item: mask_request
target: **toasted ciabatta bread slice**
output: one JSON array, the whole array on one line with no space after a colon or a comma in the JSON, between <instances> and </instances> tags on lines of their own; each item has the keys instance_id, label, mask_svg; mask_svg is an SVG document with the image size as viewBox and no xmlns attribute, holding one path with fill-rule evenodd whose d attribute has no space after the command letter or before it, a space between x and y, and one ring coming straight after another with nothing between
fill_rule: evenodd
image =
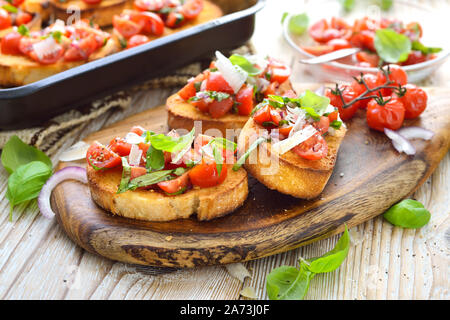
<instances>
[{"instance_id":1,"label":"toasted ciabatta bread slice","mask_svg":"<svg viewBox=\"0 0 450 320\"><path fill-rule=\"evenodd\" d=\"M207 130L213 129L218 130L222 133L223 137L226 137L226 129L232 129L234 130L243 128L250 116L245 116L231 113L219 118L213 118L208 114L200 111L196 107L182 99L178 94L174 94L167 99L166 103L166 107L168 111L168 126L172 129L178 129L182 128L190 131L194 126L195 121L201 121L202 133L208 134ZM280 92L284 92L293 89L290 81L288 80L281 84L279 88ZM211 136L214 133L210 132ZM200 132L197 129L196 132Z\"/></svg>"},{"instance_id":2,"label":"toasted ciabatta bread slice","mask_svg":"<svg viewBox=\"0 0 450 320\"><path fill-rule=\"evenodd\" d=\"M291 150L281 155L271 152L271 143L262 143L253 153L257 154L249 157L244 165L248 172L264 185L271 189L299 198L309 199L317 197L323 190L333 171L335 164L339 147L345 135L346 130L345 126L341 126L336 132L334 136L328 134L324 137L328 145L328 152L327 156L319 160L308 160L300 157L295 152ZM257 135L258 127L251 117L242 130L238 140L238 150L247 150L252 141Z\"/></svg>"},{"instance_id":3,"label":"toasted ciabatta bread slice","mask_svg":"<svg viewBox=\"0 0 450 320\"><path fill-rule=\"evenodd\" d=\"M52 14L53 18L62 20L66 22L71 16L73 19L75 12L72 8L77 8L80 14L79 18L84 19L88 19L101 27L112 25L113 16L120 14L123 10L132 8L133 4L133 0L103 0L98 4L92 5L87 3L82 0L71 0L67 1L53 0L49 0L50 10Z\"/></svg>"},{"instance_id":4,"label":"toasted ciabatta bread slice","mask_svg":"<svg viewBox=\"0 0 450 320\"><path fill-rule=\"evenodd\" d=\"M192 189L182 194L174 196L167 196L159 192L147 190L135 190L117 194L118 187L121 179L121 168L102 171L97 171L88 165L87 169L88 183L93 200L101 207L114 214L129 218L150 221L167 221L189 217L195 213L198 220L210 220L227 214L242 205L248 194L247 172L242 168L235 172L229 167L227 176L223 183L213 187L196 189Z\"/></svg>"},{"instance_id":5,"label":"toasted ciabatta bread slice","mask_svg":"<svg viewBox=\"0 0 450 320\"><path fill-rule=\"evenodd\" d=\"M21 86L37 81L58 73L86 63L86 61L68 62L60 61L56 63L48 65L43 65L24 56L8 55L0 54L0 86L8 87ZM101 49L93 53L89 58L89 62L106 56L115 52L119 51L120 46L115 39L109 39L105 45Z\"/></svg>"},{"instance_id":6,"label":"toasted ciabatta bread slice","mask_svg":"<svg viewBox=\"0 0 450 320\"><path fill-rule=\"evenodd\" d=\"M39 14L43 22L44 21L48 21L50 16L50 11L51 13L49 2L51 0L25 0L20 6L21 9L27 12Z\"/></svg>"}]
</instances>

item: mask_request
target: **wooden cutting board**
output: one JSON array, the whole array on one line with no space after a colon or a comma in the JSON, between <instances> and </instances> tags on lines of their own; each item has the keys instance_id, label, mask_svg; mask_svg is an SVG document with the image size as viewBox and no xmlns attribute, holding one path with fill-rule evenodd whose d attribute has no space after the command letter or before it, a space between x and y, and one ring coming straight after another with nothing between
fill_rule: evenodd
<instances>
[{"instance_id":1,"label":"wooden cutting board","mask_svg":"<svg viewBox=\"0 0 450 320\"><path fill-rule=\"evenodd\" d=\"M350 228L381 214L392 205L411 194L429 177L448 150L450 143L450 88L428 88L429 101L427 109L419 119L406 121L405 125L420 126L434 131L435 135L431 141L414 140L413 144L418 152L413 156L399 154L394 150L389 139L384 134L368 129L362 109L347 125L349 129L340 149L335 169L321 196L314 200L302 200L293 198L268 189L253 178L249 178L249 196L245 203L232 214L207 222L200 222L193 218L168 222L145 222L113 216L96 205L91 198L87 185L74 181L66 181L59 185L53 194L52 203L58 221L70 238L86 250L113 260L136 264L175 267L189 267L231 263L260 258L295 248L343 231L344 223ZM90 142L96 140L106 144L115 136L124 136L133 125L140 125L156 132L166 132L166 109L162 106L137 114L89 136L84 140ZM79 163L60 163L59 168L70 165L86 165ZM300 92L306 87L295 86Z\"/></svg>"}]
</instances>

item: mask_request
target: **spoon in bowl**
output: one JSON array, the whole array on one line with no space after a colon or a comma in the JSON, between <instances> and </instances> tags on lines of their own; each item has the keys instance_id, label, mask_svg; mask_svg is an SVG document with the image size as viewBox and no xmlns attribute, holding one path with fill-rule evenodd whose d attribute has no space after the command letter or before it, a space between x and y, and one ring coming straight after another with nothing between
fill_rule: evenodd
<instances>
[{"instance_id":1,"label":"spoon in bowl","mask_svg":"<svg viewBox=\"0 0 450 320\"><path fill-rule=\"evenodd\" d=\"M358 48L345 48L347 49L342 49L315 57L306 59L301 59L300 62L304 64L319 64L333 61L342 58L352 55L360 51L362 49Z\"/></svg>"}]
</instances>

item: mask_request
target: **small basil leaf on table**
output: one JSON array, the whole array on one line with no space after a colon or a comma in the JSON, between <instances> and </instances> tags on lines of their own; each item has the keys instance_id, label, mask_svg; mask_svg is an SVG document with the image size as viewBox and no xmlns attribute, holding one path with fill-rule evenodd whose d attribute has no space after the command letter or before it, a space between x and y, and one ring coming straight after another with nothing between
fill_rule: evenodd
<instances>
[{"instance_id":1,"label":"small basil leaf on table","mask_svg":"<svg viewBox=\"0 0 450 320\"><path fill-rule=\"evenodd\" d=\"M402 34L398 33L391 29L387 28L385 29L380 29L376 30L375 34L374 43L376 50L381 59L384 61L391 63L403 62L407 59L412 47L411 40L406 36Z\"/></svg>"},{"instance_id":2,"label":"small basil leaf on table","mask_svg":"<svg viewBox=\"0 0 450 320\"><path fill-rule=\"evenodd\" d=\"M392 224L398 226L405 228L410 228L414 229L422 227L428 223L431 217L430 212L424 208L423 204L418 201L411 199L406 199L391 207L391 208L384 213L384 218Z\"/></svg>"},{"instance_id":3,"label":"small basil leaf on table","mask_svg":"<svg viewBox=\"0 0 450 320\"><path fill-rule=\"evenodd\" d=\"M39 161L32 161L17 168L10 176L8 180L8 185L6 197L9 201L11 206L10 215L10 221L12 218L12 211L15 205L36 198L39 194L41 189L52 173L51 168L46 163Z\"/></svg>"},{"instance_id":4,"label":"small basil leaf on table","mask_svg":"<svg viewBox=\"0 0 450 320\"><path fill-rule=\"evenodd\" d=\"M27 164L33 161L40 161L47 165L50 168L52 168L52 163L49 157L43 152L34 147L30 146L22 141L18 136L12 136L6 143L3 148L1 156L1 160L2 164L7 171L11 174L19 167L22 165Z\"/></svg>"},{"instance_id":5,"label":"small basil leaf on table","mask_svg":"<svg viewBox=\"0 0 450 320\"><path fill-rule=\"evenodd\" d=\"M300 269L298 269L292 266L282 266L275 269L267 276L266 283L267 293L270 300L294 300L303 299L309 288L309 284L314 274L306 270L301 264Z\"/></svg>"}]
</instances>

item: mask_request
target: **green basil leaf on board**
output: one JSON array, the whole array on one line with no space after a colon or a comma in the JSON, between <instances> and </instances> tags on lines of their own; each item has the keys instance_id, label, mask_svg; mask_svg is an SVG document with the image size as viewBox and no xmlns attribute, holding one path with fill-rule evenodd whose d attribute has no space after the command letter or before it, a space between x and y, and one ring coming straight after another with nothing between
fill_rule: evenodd
<instances>
[{"instance_id":1,"label":"green basil leaf on board","mask_svg":"<svg viewBox=\"0 0 450 320\"><path fill-rule=\"evenodd\" d=\"M52 169L46 163L39 161L32 161L19 167L12 173L8 179L8 186L6 194L6 197L9 201L11 210L10 211L10 220L12 220L12 213L14 206L23 202L37 198L43 186L52 173Z\"/></svg>"},{"instance_id":2,"label":"green basil leaf on board","mask_svg":"<svg viewBox=\"0 0 450 320\"><path fill-rule=\"evenodd\" d=\"M3 166L9 173L13 173L16 169L22 165L26 164L33 161L40 161L44 163L49 167L52 168L52 163L49 157L43 152L23 142L20 138L16 136L12 136L6 143L3 148L1 156L1 161Z\"/></svg>"},{"instance_id":3,"label":"green basil leaf on board","mask_svg":"<svg viewBox=\"0 0 450 320\"><path fill-rule=\"evenodd\" d=\"M384 218L392 224L399 227L408 228L414 229L423 227L430 221L431 215L429 211L424 208L423 204L418 201L411 199L406 199L398 203L393 206L384 213Z\"/></svg>"},{"instance_id":4,"label":"green basil leaf on board","mask_svg":"<svg viewBox=\"0 0 450 320\"><path fill-rule=\"evenodd\" d=\"M307 14L305 13L301 13L303 14L298 14L294 15L289 18L288 25L289 31L293 34L297 35L301 35L307 30L309 23L309 18Z\"/></svg>"},{"instance_id":5,"label":"green basil leaf on board","mask_svg":"<svg viewBox=\"0 0 450 320\"><path fill-rule=\"evenodd\" d=\"M248 75L253 76L260 74L263 70L260 69L254 66L248 59L241 55L237 54L233 54L233 55L229 57L230 62L234 65L238 66L245 71Z\"/></svg>"},{"instance_id":6,"label":"green basil leaf on board","mask_svg":"<svg viewBox=\"0 0 450 320\"><path fill-rule=\"evenodd\" d=\"M266 279L266 286L269 299L274 300L298 300L304 298L309 288L310 281L314 275L312 273L305 269L302 263L299 269L292 266L282 266L272 270Z\"/></svg>"},{"instance_id":7,"label":"green basil leaf on board","mask_svg":"<svg viewBox=\"0 0 450 320\"><path fill-rule=\"evenodd\" d=\"M386 62L393 63L402 62L407 59L412 47L411 40L406 36L402 34L398 33L391 29L387 28L385 29L380 29L376 30L375 34L374 43L376 50L381 59Z\"/></svg>"},{"instance_id":8,"label":"green basil leaf on board","mask_svg":"<svg viewBox=\"0 0 450 320\"><path fill-rule=\"evenodd\" d=\"M428 54L437 53L443 50L441 49L443 48L433 47L428 47L419 42L419 41L416 40L412 42L412 50L420 51L424 54Z\"/></svg>"},{"instance_id":9,"label":"green basil leaf on board","mask_svg":"<svg viewBox=\"0 0 450 320\"><path fill-rule=\"evenodd\" d=\"M345 231L337 243L334 249L320 257L310 259L306 260L300 259L298 268L291 266L283 266L276 268L269 273L266 279L266 288L269 299L276 300L300 300L304 298L309 288L310 282L316 274L330 272L335 270L340 266L347 256L350 244L350 239L347 227L345 224Z\"/></svg>"},{"instance_id":10,"label":"green basil leaf on board","mask_svg":"<svg viewBox=\"0 0 450 320\"><path fill-rule=\"evenodd\" d=\"M345 226L345 230L343 234L333 249L325 254L323 256L306 260L307 264L307 269L314 273L323 273L330 272L336 270L340 266L347 256L350 244L350 239L348 231L347 226Z\"/></svg>"}]
</instances>

